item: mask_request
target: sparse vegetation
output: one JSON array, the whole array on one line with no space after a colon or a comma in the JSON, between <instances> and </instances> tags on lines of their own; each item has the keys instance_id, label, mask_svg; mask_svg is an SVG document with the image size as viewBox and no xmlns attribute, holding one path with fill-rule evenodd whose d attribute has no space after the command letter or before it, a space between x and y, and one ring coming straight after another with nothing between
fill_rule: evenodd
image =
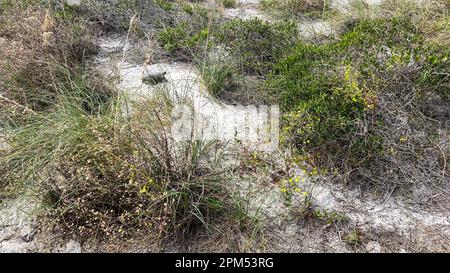
<instances>
[{"instance_id":1,"label":"sparse vegetation","mask_svg":"<svg viewBox=\"0 0 450 273\"><path fill-rule=\"evenodd\" d=\"M262 76L269 72L272 64L282 57L285 52L293 45L296 39L296 30L294 22L283 22L274 24L270 24L259 19L243 20L237 19L224 24L217 36L218 41L228 47L231 53L240 63L240 68L243 73Z\"/></svg>"},{"instance_id":2,"label":"sparse vegetation","mask_svg":"<svg viewBox=\"0 0 450 273\"><path fill-rule=\"evenodd\" d=\"M344 238L347 243L352 246L355 247L361 244L362 243L361 232L357 229L355 228L348 234Z\"/></svg>"},{"instance_id":3,"label":"sparse vegetation","mask_svg":"<svg viewBox=\"0 0 450 273\"><path fill-rule=\"evenodd\" d=\"M330 6L331 2L330 0L263 0L259 2L263 9L270 11L274 11L279 13L283 16L298 17L309 17L313 18L322 17L324 13L330 10Z\"/></svg>"},{"instance_id":4,"label":"sparse vegetation","mask_svg":"<svg viewBox=\"0 0 450 273\"><path fill-rule=\"evenodd\" d=\"M235 8L237 4L237 1L235 0L221 0L222 5L226 8Z\"/></svg>"},{"instance_id":5,"label":"sparse vegetation","mask_svg":"<svg viewBox=\"0 0 450 273\"><path fill-rule=\"evenodd\" d=\"M386 189L420 181L424 177L418 174L427 169L428 181L439 181L443 165L433 167L425 163L407 171L403 168L407 155L402 159L393 157L393 147L411 142L401 139L398 124L395 120L400 116L408 116L403 133L413 129L437 136L441 123L426 122L412 113L421 112L424 118L427 101L420 99L424 91L434 98L433 103L445 103L448 90L448 75L444 66L432 64L434 60L448 61L447 53L430 48L424 41L424 37L416 21L418 15L404 14L387 19L363 20L342 36L339 42L322 45L299 44L292 54L277 64L269 83L277 88L280 102L285 111L284 141L302 153L308 155L313 164L324 165L331 169L337 168L359 181L365 181ZM443 75L436 82L423 74ZM439 147L435 155L441 161L447 156L438 154ZM411 172L415 173L421 179L411 180ZM390 179L378 179L387 173ZM393 185L385 184L393 180L398 181ZM422 145L426 145L424 141L416 139ZM432 86L439 87L430 89L430 80ZM409 79L407 84L402 78ZM386 162L391 162L386 169ZM433 69L432 73L424 72ZM412 104L405 103L408 99Z\"/></svg>"},{"instance_id":6,"label":"sparse vegetation","mask_svg":"<svg viewBox=\"0 0 450 273\"><path fill-rule=\"evenodd\" d=\"M231 91L235 88L236 84L236 64L228 59L222 60L212 57L205 59L203 64L200 64L201 68L202 77L207 87L209 92L216 97L220 97L222 92Z\"/></svg>"},{"instance_id":7,"label":"sparse vegetation","mask_svg":"<svg viewBox=\"0 0 450 273\"><path fill-rule=\"evenodd\" d=\"M3 90L2 95L16 104L8 103L13 107L21 105L23 109L38 110L44 110L52 105L57 95L57 91L52 80L60 76L59 71L55 71L53 64L60 63L72 69L77 69L85 58L91 56L96 52L95 31L84 19L74 18L67 18L61 15L61 11L51 12L33 6L22 10L13 5L5 15L0 18L0 42L2 49L0 53L1 60L0 65L0 89ZM18 16L22 20L17 20Z\"/></svg>"},{"instance_id":8,"label":"sparse vegetation","mask_svg":"<svg viewBox=\"0 0 450 273\"><path fill-rule=\"evenodd\" d=\"M262 0L262 9L289 18L286 22L274 16L273 20L229 18L205 3L159 0L85 0L79 5L70 5L63 1L20 1L0 0L0 197L32 191L43 204L38 223L40 232L51 232L80 240L114 241L146 236L159 246L167 242L184 243L190 240L210 240L230 251L260 251L270 244L271 228L283 229L282 225L293 219L306 225L309 219L326 227L347 224L353 220L340 210L319 207L316 188L320 181L344 182L333 184L354 186L376 197L383 195L414 199L426 190L426 197L419 202L424 205L437 197L449 202L446 187L449 182L448 160L450 156L448 132L450 117L449 3L437 1L422 7L408 2L389 0L373 9L358 1L351 2L356 13L349 18L332 8L331 1L285 0ZM200 79L192 79L193 93L211 99L217 109L229 107L233 104L280 105L281 129L279 153L255 152L235 136L231 143L195 139L192 131L190 140L176 141L170 130L175 120L172 111L175 104L190 102L194 114L197 110L189 95L171 94L188 76L168 73L180 62L198 72ZM343 24L335 39L304 41L299 34L299 22L327 20L328 16ZM364 246L366 239L358 225L348 224L353 230L337 230L339 239L353 250ZM135 99L126 86L135 84L136 78L150 96ZM220 0L219 9L237 7L236 0ZM136 49L146 53L128 59L127 52ZM104 37L120 42L98 46ZM164 70L151 74L157 63ZM110 64L103 59L108 54L112 55ZM243 117L233 112L235 121ZM257 138L265 128L258 127ZM295 230L305 227L296 223ZM353 194L338 198L354 198Z\"/></svg>"},{"instance_id":9,"label":"sparse vegetation","mask_svg":"<svg viewBox=\"0 0 450 273\"><path fill-rule=\"evenodd\" d=\"M41 196L47 208L39 222L45 230L60 232L76 238L113 240L147 233L154 241L169 238L184 240L200 232L212 233L220 231L223 220L232 221L251 230L250 225L239 223L247 218L234 202L237 198L231 195L223 181L227 180L226 171L218 166L220 157L217 143L192 140L181 144L175 144L169 135L171 102L164 97L133 104L133 114L129 117L123 110L130 102L103 78L84 66L86 60L95 50L95 46L90 46L95 40L95 35L85 43L70 40L85 38L70 32L79 28L76 24L64 25L79 17L68 20L64 15L65 24L59 25L55 14L35 6L25 11L13 10L24 17L35 15L17 26L7 17L2 17L1 28L2 39L16 39L12 44L18 47L2 52L7 58L1 73L18 71L25 79L13 74L1 90L2 105L6 110L0 124L13 133L11 137L11 147L0 160L0 166L3 173L2 188L20 190L31 187ZM41 31L51 28L59 31L59 27L71 34L66 41L55 39L55 43L42 44ZM6 67L19 59L24 57L24 66L34 72L37 66L42 67L38 78L22 71L20 66L14 71ZM17 55L22 46L27 48L26 55ZM31 34L23 36L17 35L26 31ZM20 87L21 92L9 87ZM90 35L92 31L82 30Z\"/></svg>"},{"instance_id":10,"label":"sparse vegetation","mask_svg":"<svg viewBox=\"0 0 450 273\"><path fill-rule=\"evenodd\" d=\"M219 162L209 162L214 143L204 143L200 141L188 142L179 147L174 147L171 140L167 135L167 106L162 102L149 101L136 108L133 116L125 117L121 114L120 99L115 98L94 113L86 110L85 103L89 106L97 104L96 93L78 95L72 92L85 91L95 91L81 86L81 81L75 90L62 90L65 99L58 104L52 112L41 114L34 118L30 124L17 131L11 151L3 161L8 170L6 177L16 180L31 183L39 188L49 207L46 217L43 221L47 226L66 233L87 238L103 237L109 239L127 237L136 232L143 232L153 234L155 239L165 238L170 235L184 239L199 229L214 230L219 228L213 224L224 214L233 215L233 206L222 181L226 179L213 166ZM90 98L85 102L84 97Z\"/></svg>"},{"instance_id":11,"label":"sparse vegetation","mask_svg":"<svg viewBox=\"0 0 450 273\"><path fill-rule=\"evenodd\" d=\"M214 15L206 9L198 6L189 6L189 9L184 8L184 14L178 16L173 25L165 26L158 34L158 38L165 50L169 52L176 59L191 61L198 56L202 56L209 44L208 39L211 34L215 20Z\"/></svg>"},{"instance_id":12,"label":"sparse vegetation","mask_svg":"<svg viewBox=\"0 0 450 273\"><path fill-rule=\"evenodd\" d=\"M100 25L105 32L127 32L129 28L130 18L136 18L134 27L143 31L144 32L151 30L159 29L168 24L172 24L174 19L172 15L173 11L173 6L169 1L163 0L154 1L140 0L107 0L103 1L93 0L87 0L79 7L73 7L73 9L77 10L81 16L86 18L90 21Z\"/></svg>"}]
</instances>

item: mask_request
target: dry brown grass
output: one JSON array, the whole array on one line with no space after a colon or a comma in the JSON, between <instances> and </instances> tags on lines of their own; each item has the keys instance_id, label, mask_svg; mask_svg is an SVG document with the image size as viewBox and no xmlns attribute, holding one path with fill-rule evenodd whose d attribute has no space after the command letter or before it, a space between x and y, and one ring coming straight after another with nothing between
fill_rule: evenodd
<instances>
[{"instance_id":1,"label":"dry brown grass","mask_svg":"<svg viewBox=\"0 0 450 273\"><path fill-rule=\"evenodd\" d=\"M0 53L0 94L11 101L2 101L7 104L13 101L15 106L20 105L26 108L41 110L51 105L55 95L52 84L52 78L57 77L54 72L51 63L58 62L73 67L80 65L85 57L94 53L96 49L95 41L95 35L90 25L82 20L58 20L53 13L46 9L38 7L31 7L24 9L12 8L0 18L0 45L3 49Z\"/></svg>"}]
</instances>

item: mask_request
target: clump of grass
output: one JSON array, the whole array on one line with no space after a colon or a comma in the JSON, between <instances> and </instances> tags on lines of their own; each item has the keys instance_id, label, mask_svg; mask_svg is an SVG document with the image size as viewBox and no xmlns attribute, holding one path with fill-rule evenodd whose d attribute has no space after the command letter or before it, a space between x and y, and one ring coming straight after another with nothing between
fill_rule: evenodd
<instances>
[{"instance_id":1,"label":"clump of grass","mask_svg":"<svg viewBox=\"0 0 450 273\"><path fill-rule=\"evenodd\" d=\"M296 28L294 22L283 22L271 24L256 18L249 20L233 20L224 24L216 37L217 41L225 45L230 52L240 63L240 69L244 74L257 75L263 76L271 69L271 65L284 55L287 50L292 46L296 38Z\"/></svg>"},{"instance_id":2,"label":"clump of grass","mask_svg":"<svg viewBox=\"0 0 450 273\"><path fill-rule=\"evenodd\" d=\"M160 29L163 26L173 22L173 18L172 13L174 9L173 4L165 0L87 0L82 2L81 6L77 8L80 15L101 26L104 31L109 32L128 32L130 19L134 17L138 18L137 23L137 27L145 31Z\"/></svg>"},{"instance_id":3,"label":"clump of grass","mask_svg":"<svg viewBox=\"0 0 450 273\"><path fill-rule=\"evenodd\" d=\"M7 16L0 18L1 43L7 48L0 53L4 58L0 72L9 78L3 77L0 92L0 108L8 111L0 114L0 125L8 128L8 149L1 150L0 169L3 173L1 188L15 189L32 188L44 201L46 206L40 221L43 230L62 231L65 235L91 239L111 239L145 235L157 240L168 238L185 239L199 232L215 232L228 222L239 223L246 219L238 209L226 183L227 177L225 168L220 168L216 151L221 146L216 143L194 140L176 143L170 135L172 102L163 97L133 104L133 114L127 116L123 110L128 104L127 100L101 76L95 74L84 66L85 58L96 51L92 36L85 45L83 32L91 33L90 25L94 20L88 20L77 8L71 9L65 7L48 11L39 6L33 6L25 10L8 8ZM22 20L13 24L13 16L21 16ZM43 32L48 33L45 40L42 36ZM68 23L79 23L69 27Z\"/></svg>"},{"instance_id":4,"label":"clump of grass","mask_svg":"<svg viewBox=\"0 0 450 273\"><path fill-rule=\"evenodd\" d=\"M127 118L122 111L125 103L119 93L98 75L93 74L82 65L85 58L70 59L59 62L59 51L50 51L53 44L49 43L48 57L42 60L42 67L47 69L40 79L32 77L26 82L34 86L39 94L50 102L45 108L38 108L24 100L13 100L10 93L0 105L15 115L0 116L2 126L9 126L11 133L8 138L11 147L1 152L0 168L5 174L2 180L2 186L12 189L33 188L44 200L47 207L41 220L42 228L63 232L67 235L89 239L98 238L112 239L147 234L156 240L168 237L185 239L199 231L215 232L227 220L233 221L235 206L224 183L223 168L220 172L212 159L215 145L199 141L190 141L176 145L169 135L170 123L170 101L150 101L134 106L133 116ZM44 14L41 19L48 25L54 25L49 20L55 17ZM14 59L11 52L3 52L6 57ZM23 27L18 27L17 33L21 33ZM42 48L38 41L35 49ZM38 20L36 24L40 27L42 22Z\"/></svg>"},{"instance_id":5,"label":"clump of grass","mask_svg":"<svg viewBox=\"0 0 450 273\"><path fill-rule=\"evenodd\" d=\"M53 82L55 77L59 76L50 64L55 62L64 63L68 66L75 67L80 65L84 59L96 52L95 37L95 30L84 19L63 17L59 12L44 9L39 6L34 6L24 9L20 9L16 6L12 6L0 19L0 43L2 47L0 65L0 94L4 97L3 101L8 100L16 105L21 105L23 109L42 111L51 106L56 95L56 91Z\"/></svg>"},{"instance_id":6,"label":"clump of grass","mask_svg":"<svg viewBox=\"0 0 450 273\"><path fill-rule=\"evenodd\" d=\"M9 127L14 135L11 140L14 144L11 149L11 157L7 157L2 159L2 167L12 168L9 173L14 177L17 175L21 178L16 180L21 183L28 183L33 177L32 172L39 169L44 170L44 166L49 163L54 155L50 150L57 150L56 143L46 137L51 137L52 129L56 130L55 126L61 126L61 133L67 132L65 126L62 127L65 117L72 118L87 116L94 116L99 115L104 112L114 95L113 91L106 89L93 78L89 78L84 74L78 77L73 77L81 70L77 69L72 70L64 64L49 64L59 73L58 77L54 76L53 78L59 80L53 84L56 92L52 93L54 100L53 106L45 111L40 111L22 112L22 116L28 114L22 123L14 124ZM74 131L72 137L64 136L65 140L69 141L73 140L72 138L82 141L81 135L77 135L76 128L72 128ZM26 167L19 170L14 167L16 163L22 164L26 162ZM33 154L38 156L31 161L27 162L25 158L31 158ZM19 158L14 157L17 154L21 154ZM49 122L44 127L43 122ZM70 101L71 105L64 105ZM40 139L36 136L41 136L44 138ZM59 137L54 134L53 137Z\"/></svg>"},{"instance_id":7,"label":"clump of grass","mask_svg":"<svg viewBox=\"0 0 450 273\"><path fill-rule=\"evenodd\" d=\"M124 102L117 92L97 89L88 84L84 76L66 71L71 85L59 85L59 98L52 110L34 115L27 124L16 129L11 139L12 147L0 161L0 165L5 172L5 179L15 186L23 182L35 189L44 197L47 207L41 223L43 227L77 237L114 239L146 234L156 240L167 238L185 239L197 232L209 232L220 230L220 225L227 221L234 221L235 206L225 183L226 178L222 167L219 171L216 153L217 143L194 140L176 144L170 136L171 120L170 116L171 102L164 98L156 98L149 101L133 104L133 116L124 116L122 111ZM104 93L110 93L109 99L104 100Z\"/></svg>"},{"instance_id":8,"label":"clump of grass","mask_svg":"<svg viewBox=\"0 0 450 273\"><path fill-rule=\"evenodd\" d=\"M322 17L324 13L330 10L331 2L330 0L268 0L263 0L259 3L264 10L273 11L279 13L284 16L288 16L296 18L301 17L309 17L313 18Z\"/></svg>"},{"instance_id":9,"label":"clump of grass","mask_svg":"<svg viewBox=\"0 0 450 273\"><path fill-rule=\"evenodd\" d=\"M359 228L355 228L350 232L343 238L346 243L353 247L356 247L362 244L363 242L363 238L361 230L357 229Z\"/></svg>"},{"instance_id":10,"label":"clump of grass","mask_svg":"<svg viewBox=\"0 0 450 273\"><path fill-rule=\"evenodd\" d=\"M296 27L292 22L283 22L271 24L256 18L251 20L232 20L219 27L214 24L210 34L209 43L206 48L209 52L199 55L194 58L200 69L205 84L212 95L226 102L242 104L264 104L271 100L268 87L262 80L269 72L275 62L285 55L296 40Z\"/></svg>"},{"instance_id":11,"label":"clump of grass","mask_svg":"<svg viewBox=\"0 0 450 273\"><path fill-rule=\"evenodd\" d=\"M221 2L220 2L223 6L225 8L235 8L237 5L237 1L235 0L221 0Z\"/></svg>"},{"instance_id":12,"label":"clump of grass","mask_svg":"<svg viewBox=\"0 0 450 273\"><path fill-rule=\"evenodd\" d=\"M231 104L249 105L250 104L258 105L267 104L270 102L274 102L270 95L269 87L264 84L264 83L259 76L242 75L240 59L236 60L235 57L219 49L218 52L211 51L205 59L195 61L200 70L203 82L210 94L214 97Z\"/></svg>"},{"instance_id":13,"label":"clump of grass","mask_svg":"<svg viewBox=\"0 0 450 273\"><path fill-rule=\"evenodd\" d=\"M215 97L221 97L223 92L230 92L235 88L236 84L236 67L234 62L229 59L209 57L200 64L201 70L201 74L204 82L209 92Z\"/></svg>"}]
</instances>

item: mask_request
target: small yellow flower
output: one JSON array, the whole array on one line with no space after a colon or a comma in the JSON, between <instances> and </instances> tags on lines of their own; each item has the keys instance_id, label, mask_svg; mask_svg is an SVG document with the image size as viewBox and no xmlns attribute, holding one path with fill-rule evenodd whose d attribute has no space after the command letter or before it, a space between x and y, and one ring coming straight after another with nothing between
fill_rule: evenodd
<instances>
[{"instance_id":1,"label":"small yellow flower","mask_svg":"<svg viewBox=\"0 0 450 273\"><path fill-rule=\"evenodd\" d=\"M147 193L148 191L148 186L146 185L144 185L140 190L141 195L143 193Z\"/></svg>"}]
</instances>

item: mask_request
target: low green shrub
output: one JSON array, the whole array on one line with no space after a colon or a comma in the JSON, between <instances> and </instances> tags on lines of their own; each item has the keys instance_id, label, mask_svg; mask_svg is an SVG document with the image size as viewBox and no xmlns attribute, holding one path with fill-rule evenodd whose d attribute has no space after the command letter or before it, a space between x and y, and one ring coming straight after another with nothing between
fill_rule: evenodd
<instances>
[{"instance_id":1,"label":"low green shrub","mask_svg":"<svg viewBox=\"0 0 450 273\"><path fill-rule=\"evenodd\" d=\"M188 29L190 25L186 22L174 27L167 28L163 30L159 33L159 40L163 45L165 50L173 54L179 55L183 58L191 58L188 56L195 54L194 52L198 51L206 42L209 32L208 28L206 27L195 33L191 36L188 34L189 30Z\"/></svg>"},{"instance_id":2,"label":"low green shrub","mask_svg":"<svg viewBox=\"0 0 450 273\"><path fill-rule=\"evenodd\" d=\"M424 180L423 165L418 164L421 145L432 145L419 134L432 135L438 132L448 108L443 106L448 100L441 92L448 93L448 77L443 66L448 65L448 50L433 50L425 43L425 39L414 14L404 14L387 18L359 21L336 42L320 45L300 43L291 54L275 65L273 73L266 82L273 88L284 113L283 120L282 141L286 144L307 157L311 163L327 168L338 169L343 173L352 175L354 181L365 181L385 189L402 185L411 185L412 181ZM441 123L427 122L421 117L417 115L418 111L427 116L425 109L431 108L431 101L440 106ZM438 165L426 166L431 170L426 175L430 184L439 175ZM411 156L405 149L406 142L415 147L417 154ZM386 172L390 174L392 184L388 184L379 176L386 176ZM441 157L438 150L430 147L437 159ZM434 99L429 101L423 100L423 93ZM415 175L415 180L408 175L406 169ZM406 118L400 127L399 116ZM412 138L412 131L421 131Z\"/></svg>"},{"instance_id":3,"label":"low green shrub","mask_svg":"<svg viewBox=\"0 0 450 273\"><path fill-rule=\"evenodd\" d=\"M257 75L264 75L270 71L271 65L285 55L286 51L293 45L296 39L297 31L294 22L282 22L272 24L256 18L249 20L244 20L238 19L228 22L222 26L216 37L217 41L225 45L233 56L240 61L241 70L246 74Z\"/></svg>"},{"instance_id":4,"label":"low green shrub","mask_svg":"<svg viewBox=\"0 0 450 273\"><path fill-rule=\"evenodd\" d=\"M210 35L211 27L213 18L206 9L196 6L191 6L193 9L184 9L186 13L178 17L176 21L173 25L168 25L158 32L158 39L166 51L168 51L173 58L184 60L193 60L194 57L204 52L204 51L208 46L208 38Z\"/></svg>"},{"instance_id":5,"label":"low green shrub","mask_svg":"<svg viewBox=\"0 0 450 273\"><path fill-rule=\"evenodd\" d=\"M259 3L263 9L269 11L274 11L285 17L286 16L297 18L300 17L309 17L313 18L322 17L324 13L330 10L331 4L331 0L263 0Z\"/></svg>"},{"instance_id":6,"label":"low green shrub","mask_svg":"<svg viewBox=\"0 0 450 273\"><path fill-rule=\"evenodd\" d=\"M235 8L237 4L237 1L235 0L221 0L222 5L226 8Z\"/></svg>"}]
</instances>

